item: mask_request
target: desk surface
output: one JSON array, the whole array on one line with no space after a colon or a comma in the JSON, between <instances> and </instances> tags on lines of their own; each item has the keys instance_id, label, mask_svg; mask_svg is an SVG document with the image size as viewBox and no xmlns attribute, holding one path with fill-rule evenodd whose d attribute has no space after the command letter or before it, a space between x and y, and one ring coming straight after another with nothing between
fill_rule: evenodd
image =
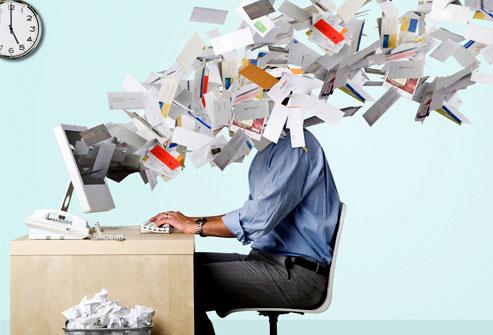
<instances>
[{"instance_id":1,"label":"desk surface","mask_svg":"<svg viewBox=\"0 0 493 335\"><path fill-rule=\"evenodd\" d=\"M97 241L87 240L29 240L27 234L10 242L10 255L15 256L40 255L160 255L188 255L194 253L194 235L190 235L174 233L170 234L140 234L137 227L119 227L115 228L106 228L103 234L122 234L126 236L126 241L111 241L103 240Z\"/></svg>"}]
</instances>

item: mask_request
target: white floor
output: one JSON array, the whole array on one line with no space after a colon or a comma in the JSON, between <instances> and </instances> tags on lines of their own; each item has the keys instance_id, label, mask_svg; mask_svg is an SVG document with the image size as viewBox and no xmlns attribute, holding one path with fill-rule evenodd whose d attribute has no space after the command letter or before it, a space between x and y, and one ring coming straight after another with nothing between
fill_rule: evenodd
<instances>
[{"instance_id":1,"label":"white floor","mask_svg":"<svg viewBox=\"0 0 493 335\"><path fill-rule=\"evenodd\" d=\"M279 335L298 335L302 334L307 335L373 335L417 335L434 335L438 334L457 335L471 334L478 335L491 335L493 332L493 320L477 321L423 321L419 320L413 321L361 321L357 320L351 321L285 320L281 319L278 327ZM215 323L216 334L219 335L257 335L268 334L268 324L267 320L260 319L258 320L217 320ZM0 334L5 335L9 334L9 324L8 320L0 320Z\"/></svg>"}]
</instances>

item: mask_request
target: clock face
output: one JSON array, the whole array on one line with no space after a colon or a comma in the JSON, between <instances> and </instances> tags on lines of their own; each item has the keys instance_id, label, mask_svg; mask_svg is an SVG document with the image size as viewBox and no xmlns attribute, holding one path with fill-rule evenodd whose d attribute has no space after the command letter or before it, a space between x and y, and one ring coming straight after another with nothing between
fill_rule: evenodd
<instances>
[{"instance_id":1,"label":"clock face","mask_svg":"<svg viewBox=\"0 0 493 335\"><path fill-rule=\"evenodd\" d=\"M0 57L14 59L26 56L36 48L41 38L42 30L41 20L35 9L25 2L0 0Z\"/></svg>"}]
</instances>

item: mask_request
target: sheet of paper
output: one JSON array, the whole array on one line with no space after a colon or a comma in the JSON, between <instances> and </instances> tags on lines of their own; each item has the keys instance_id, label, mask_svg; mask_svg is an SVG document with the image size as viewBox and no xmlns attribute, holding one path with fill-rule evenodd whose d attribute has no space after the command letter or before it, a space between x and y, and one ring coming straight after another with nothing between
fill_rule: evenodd
<instances>
[{"instance_id":1,"label":"sheet of paper","mask_svg":"<svg viewBox=\"0 0 493 335\"><path fill-rule=\"evenodd\" d=\"M471 75L471 80L482 84L493 84L493 74L489 73L473 72Z\"/></svg>"},{"instance_id":2,"label":"sheet of paper","mask_svg":"<svg viewBox=\"0 0 493 335\"><path fill-rule=\"evenodd\" d=\"M376 41L370 45L362 50L361 50L354 54L350 55L349 54L341 60L340 65L339 63L340 68L345 67L355 68L360 67L366 67L370 65L374 65L370 62L370 57L373 56L380 47L381 43L380 41ZM340 51L344 51L344 47L343 49ZM378 54L382 56L384 54ZM383 63L383 59L382 61L381 63Z\"/></svg>"},{"instance_id":3,"label":"sheet of paper","mask_svg":"<svg viewBox=\"0 0 493 335\"><path fill-rule=\"evenodd\" d=\"M285 0L277 10L287 16L292 18L298 22L304 22L310 19L310 15L303 9L299 7L295 4L289 1L290 0Z\"/></svg>"},{"instance_id":4,"label":"sheet of paper","mask_svg":"<svg viewBox=\"0 0 493 335\"><path fill-rule=\"evenodd\" d=\"M157 180L157 174L153 171L148 169L144 169L144 172L148 182L152 192L152 190L154 190L157 185L158 181Z\"/></svg>"},{"instance_id":5,"label":"sheet of paper","mask_svg":"<svg viewBox=\"0 0 493 335\"><path fill-rule=\"evenodd\" d=\"M154 127L161 125L164 121L161 112L159 100L157 94L159 93L154 90L150 91L147 97L145 109L145 119Z\"/></svg>"},{"instance_id":6,"label":"sheet of paper","mask_svg":"<svg viewBox=\"0 0 493 335\"><path fill-rule=\"evenodd\" d=\"M442 62L446 61L451 55L453 55L458 48L461 47L459 44L452 40L447 38L447 39L440 44L430 55L430 57L434 58Z\"/></svg>"},{"instance_id":7,"label":"sheet of paper","mask_svg":"<svg viewBox=\"0 0 493 335\"><path fill-rule=\"evenodd\" d=\"M319 88L323 86L323 81L319 79L307 76L301 75L302 76L296 75L290 75L289 80L289 84L293 92L300 93L311 94L312 91Z\"/></svg>"},{"instance_id":8,"label":"sheet of paper","mask_svg":"<svg viewBox=\"0 0 493 335\"><path fill-rule=\"evenodd\" d=\"M169 168L170 170L174 170L180 167L181 167L181 165L179 161L169 153L162 147L162 146L158 145L156 146L150 150L150 153Z\"/></svg>"},{"instance_id":9,"label":"sheet of paper","mask_svg":"<svg viewBox=\"0 0 493 335\"><path fill-rule=\"evenodd\" d=\"M458 43L464 41L464 37L458 34L449 31L449 30L442 28L438 28L430 33L430 36L443 42L449 39L453 41Z\"/></svg>"},{"instance_id":10,"label":"sheet of paper","mask_svg":"<svg viewBox=\"0 0 493 335\"><path fill-rule=\"evenodd\" d=\"M115 143L105 142L99 145L98 153L97 154L92 171L94 171L91 177L99 178L103 178L105 177L111 162L111 161L116 145Z\"/></svg>"},{"instance_id":11,"label":"sheet of paper","mask_svg":"<svg viewBox=\"0 0 493 335\"><path fill-rule=\"evenodd\" d=\"M365 20L361 19L353 18L348 24L347 28L347 32L345 35L346 39L350 40L349 49L352 54L357 52L360 48L365 24Z\"/></svg>"},{"instance_id":12,"label":"sheet of paper","mask_svg":"<svg viewBox=\"0 0 493 335\"><path fill-rule=\"evenodd\" d=\"M276 103L274 106L264 131L263 136L267 139L272 142L277 143L287 119L288 115L288 108L280 103Z\"/></svg>"},{"instance_id":13,"label":"sheet of paper","mask_svg":"<svg viewBox=\"0 0 493 335\"><path fill-rule=\"evenodd\" d=\"M261 100L252 100L243 102L235 106L234 116L235 120L241 121L246 120L250 120L268 117L269 115L269 103L267 99L263 99Z\"/></svg>"},{"instance_id":14,"label":"sheet of paper","mask_svg":"<svg viewBox=\"0 0 493 335\"><path fill-rule=\"evenodd\" d=\"M220 85L224 84L223 83L219 69L218 64L207 64L207 69L209 73L209 83L216 83Z\"/></svg>"},{"instance_id":15,"label":"sheet of paper","mask_svg":"<svg viewBox=\"0 0 493 335\"><path fill-rule=\"evenodd\" d=\"M419 61L397 61L388 63L388 76L393 79L414 78L419 78L423 76L424 66L424 60Z\"/></svg>"},{"instance_id":16,"label":"sheet of paper","mask_svg":"<svg viewBox=\"0 0 493 335\"><path fill-rule=\"evenodd\" d=\"M363 117L367 122L371 127L400 97L400 95L395 88L389 88L386 93L382 96L363 114Z\"/></svg>"},{"instance_id":17,"label":"sheet of paper","mask_svg":"<svg viewBox=\"0 0 493 335\"><path fill-rule=\"evenodd\" d=\"M421 29L424 33L425 28L424 27L423 18L415 13L413 12L407 12L404 16L400 18L400 28L399 35L398 44L413 43L417 37L420 33L420 26L422 27Z\"/></svg>"},{"instance_id":18,"label":"sheet of paper","mask_svg":"<svg viewBox=\"0 0 493 335\"><path fill-rule=\"evenodd\" d=\"M223 25L225 21L229 11L210 8L202 7L194 7L191 15L189 20L191 21L198 22Z\"/></svg>"},{"instance_id":19,"label":"sheet of paper","mask_svg":"<svg viewBox=\"0 0 493 335\"><path fill-rule=\"evenodd\" d=\"M247 5L243 6L243 8L247 14L251 21L261 17L269 14L275 12L275 10L272 6L270 2L267 0L259 0L254 2Z\"/></svg>"},{"instance_id":20,"label":"sheet of paper","mask_svg":"<svg viewBox=\"0 0 493 335\"><path fill-rule=\"evenodd\" d=\"M111 138L112 136L104 124L102 124L95 127L86 130L80 133L81 137L88 146L91 146Z\"/></svg>"},{"instance_id":21,"label":"sheet of paper","mask_svg":"<svg viewBox=\"0 0 493 335\"><path fill-rule=\"evenodd\" d=\"M122 84L122 87L126 90L130 92L146 92L147 90L140 82L131 75L129 73L125 79Z\"/></svg>"},{"instance_id":22,"label":"sheet of paper","mask_svg":"<svg viewBox=\"0 0 493 335\"><path fill-rule=\"evenodd\" d=\"M341 110L344 114L344 117L349 117L354 115L358 110L362 108L362 106L355 106L353 107L346 107L341 109Z\"/></svg>"},{"instance_id":23,"label":"sheet of paper","mask_svg":"<svg viewBox=\"0 0 493 335\"><path fill-rule=\"evenodd\" d=\"M243 0L240 4L236 9L236 13L240 16L243 21L249 25L251 29L262 37L265 37L275 26L273 22L267 15L275 11L272 6L268 0Z\"/></svg>"},{"instance_id":24,"label":"sheet of paper","mask_svg":"<svg viewBox=\"0 0 493 335\"><path fill-rule=\"evenodd\" d=\"M463 35L466 38L474 41L483 43L489 45L493 45L493 29L483 26L472 24L468 24L470 25L467 25Z\"/></svg>"},{"instance_id":25,"label":"sheet of paper","mask_svg":"<svg viewBox=\"0 0 493 335\"><path fill-rule=\"evenodd\" d=\"M179 85L179 78L175 76L169 76L171 77L166 77L161 80L161 87L158 95L159 101L163 102L165 104L170 104L172 103L178 89Z\"/></svg>"},{"instance_id":26,"label":"sheet of paper","mask_svg":"<svg viewBox=\"0 0 493 335\"><path fill-rule=\"evenodd\" d=\"M171 141L174 143L185 146L192 151L205 145L209 143L213 140L213 137L209 136L181 127L175 127Z\"/></svg>"},{"instance_id":27,"label":"sheet of paper","mask_svg":"<svg viewBox=\"0 0 493 335\"><path fill-rule=\"evenodd\" d=\"M208 35L209 39L214 39L212 38L220 37L222 35L220 31L218 29L214 29L208 32L207 33L207 37Z\"/></svg>"},{"instance_id":28,"label":"sheet of paper","mask_svg":"<svg viewBox=\"0 0 493 335\"><path fill-rule=\"evenodd\" d=\"M181 66L184 71L188 70L192 65L195 60L202 52L205 45L200 36L196 33L194 33L186 45L177 58L176 61Z\"/></svg>"},{"instance_id":29,"label":"sheet of paper","mask_svg":"<svg viewBox=\"0 0 493 335\"><path fill-rule=\"evenodd\" d=\"M460 4L450 4L450 0L434 0L432 4L431 12L429 16L431 20L444 21L449 21L454 22L467 23L470 16L470 12L469 8L465 7Z\"/></svg>"},{"instance_id":30,"label":"sheet of paper","mask_svg":"<svg viewBox=\"0 0 493 335\"><path fill-rule=\"evenodd\" d=\"M453 115L452 119L455 119L452 121L456 122L458 118L459 124L465 123L466 124L471 124L472 122L463 114L455 107L453 105L446 103L445 102L443 106L442 107L443 110L451 116Z\"/></svg>"},{"instance_id":31,"label":"sheet of paper","mask_svg":"<svg viewBox=\"0 0 493 335\"><path fill-rule=\"evenodd\" d=\"M318 117L328 124L332 126L336 126L342 119L344 113L335 107L325 102L319 101L306 110Z\"/></svg>"},{"instance_id":32,"label":"sheet of paper","mask_svg":"<svg viewBox=\"0 0 493 335\"><path fill-rule=\"evenodd\" d=\"M370 101L374 101L373 97L360 85L355 81L349 79L346 83L346 84L343 91L344 91L355 98L356 99L364 103Z\"/></svg>"},{"instance_id":33,"label":"sheet of paper","mask_svg":"<svg viewBox=\"0 0 493 335\"><path fill-rule=\"evenodd\" d=\"M142 92L133 92L109 92L107 95L108 99L109 109L113 110L117 110L130 109L128 110L137 109L144 109L146 106L146 95Z\"/></svg>"},{"instance_id":34,"label":"sheet of paper","mask_svg":"<svg viewBox=\"0 0 493 335\"><path fill-rule=\"evenodd\" d=\"M488 64L493 64L493 45L491 45L481 50L481 54L482 56Z\"/></svg>"},{"instance_id":35,"label":"sheet of paper","mask_svg":"<svg viewBox=\"0 0 493 335\"><path fill-rule=\"evenodd\" d=\"M339 8L337 13L340 18L345 22L348 23L354 15L363 5L366 1L367 0L345 0L341 7Z\"/></svg>"},{"instance_id":36,"label":"sheet of paper","mask_svg":"<svg viewBox=\"0 0 493 335\"><path fill-rule=\"evenodd\" d=\"M289 81L291 77L291 75L284 73L286 74L283 74L279 81L267 92L267 94L275 103L279 104L291 93L292 89L289 83Z\"/></svg>"},{"instance_id":37,"label":"sheet of paper","mask_svg":"<svg viewBox=\"0 0 493 335\"><path fill-rule=\"evenodd\" d=\"M399 21L398 17L383 17L381 21L381 34L382 48L387 49L392 49L397 47L397 41L398 27Z\"/></svg>"},{"instance_id":38,"label":"sheet of paper","mask_svg":"<svg viewBox=\"0 0 493 335\"><path fill-rule=\"evenodd\" d=\"M193 103L193 96L190 90L186 89L184 90L183 90L175 97L174 101L176 101L183 105L188 106Z\"/></svg>"},{"instance_id":39,"label":"sheet of paper","mask_svg":"<svg viewBox=\"0 0 493 335\"><path fill-rule=\"evenodd\" d=\"M346 43L341 43L341 37L345 37L344 36L347 31L347 28L341 24L340 18L330 15L328 15L314 22L314 25L310 28L309 40L317 45L323 49L333 53L338 53L343 47Z\"/></svg>"},{"instance_id":40,"label":"sheet of paper","mask_svg":"<svg viewBox=\"0 0 493 335\"><path fill-rule=\"evenodd\" d=\"M77 155L82 155L80 156L86 155L88 154L90 147L83 141L78 140L75 144L74 149L74 154Z\"/></svg>"},{"instance_id":41,"label":"sheet of paper","mask_svg":"<svg viewBox=\"0 0 493 335\"><path fill-rule=\"evenodd\" d=\"M341 34L338 30L325 20L321 18L314 23L313 27L318 30L318 31L332 42L332 43L337 44L343 41L345 36Z\"/></svg>"},{"instance_id":42,"label":"sheet of paper","mask_svg":"<svg viewBox=\"0 0 493 335\"><path fill-rule=\"evenodd\" d=\"M132 152L142 147L147 141L147 139L139 135L134 131L131 130L124 126L120 126L111 129L110 132L112 136L116 137L119 141L127 143L130 147L129 153Z\"/></svg>"},{"instance_id":43,"label":"sheet of paper","mask_svg":"<svg viewBox=\"0 0 493 335\"><path fill-rule=\"evenodd\" d=\"M234 50L250 45L254 43L253 38L251 32L249 28L244 28L222 36L211 39L211 42L215 55L221 55Z\"/></svg>"},{"instance_id":44,"label":"sheet of paper","mask_svg":"<svg viewBox=\"0 0 493 335\"><path fill-rule=\"evenodd\" d=\"M331 70L341 63L344 59L348 57L349 51L349 46L345 45L341 51L335 54L329 55L325 55L320 58L318 58L317 62L323 67L327 70L329 71Z\"/></svg>"},{"instance_id":45,"label":"sheet of paper","mask_svg":"<svg viewBox=\"0 0 493 335\"><path fill-rule=\"evenodd\" d=\"M466 49L461 46L455 50L453 54L453 56L463 67L467 67L473 64L477 64L478 62L475 56L470 52Z\"/></svg>"},{"instance_id":46,"label":"sheet of paper","mask_svg":"<svg viewBox=\"0 0 493 335\"><path fill-rule=\"evenodd\" d=\"M269 89L273 87L278 81L278 79L274 77L265 71L253 64L250 63L240 69L239 73L246 78L264 89Z\"/></svg>"},{"instance_id":47,"label":"sheet of paper","mask_svg":"<svg viewBox=\"0 0 493 335\"><path fill-rule=\"evenodd\" d=\"M392 1L383 1L385 2L380 2L379 4L381 8L383 13L388 17L399 17L399 11L398 9Z\"/></svg>"},{"instance_id":48,"label":"sheet of paper","mask_svg":"<svg viewBox=\"0 0 493 335\"><path fill-rule=\"evenodd\" d=\"M257 141L261 140L261 138L264 128L266 119L264 118L257 119L251 120L245 120L241 121L237 120L233 117L229 126L230 131L236 132L236 131L240 130L244 131L247 136Z\"/></svg>"},{"instance_id":49,"label":"sheet of paper","mask_svg":"<svg viewBox=\"0 0 493 335\"><path fill-rule=\"evenodd\" d=\"M412 99L417 87L419 82L419 78L410 78L398 79L394 79L387 77L384 82L383 87L388 88L393 87L397 88L397 92L402 96L408 99Z\"/></svg>"},{"instance_id":50,"label":"sheet of paper","mask_svg":"<svg viewBox=\"0 0 493 335\"><path fill-rule=\"evenodd\" d=\"M288 121L290 132L291 145L293 149L294 148L305 147L305 143L303 127L304 114L302 108L288 108Z\"/></svg>"},{"instance_id":51,"label":"sheet of paper","mask_svg":"<svg viewBox=\"0 0 493 335\"><path fill-rule=\"evenodd\" d=\"M218 135L220 136L215 137L212 142L195 150L187 155L188 159L194 166L194 167L198 168L212 161L217 153L225 146L228 141L223 135ZM213 155L212 151L219 151Z\"/></svg>"},{"instance_id":52,"label":"sheet of paper","mask_svg":"<svg viewBox=\"0 0 493 335\"><path fill-rule=\"evenodd\" d=\"M330 12L332 13L337 11L337 7L334 3L333 0L315 0L317 5L325 11ZM314 2L313 0L312 2Z\"/></svg>"},{"instance_id":53,"label":"sheet of paper","mask_svg":"<svg viewBox=\"0 0 493 335\"><path fill-rule=\"evenodd\" d=\"M144 167L156 173L166 180L170 180L174 178L181 170L181 168L179 168L172 170L166 165L153 155L149 153L148 155L144 156L143 161L143 163Z\"/></svg>"},{"instance_id":54,"label":"sheet of paper","mask_svg":"<svg viewBox=\"0 0 493 335\"><path fill-rule=\"evenodd\" d=\"M210 153L211 149L211 145L207 143L207 145L201 147L191 152L187 155L188 160L193 164L195 168L199 168L203 166L209 162L213 159L213 157Z\"/></svg>"},{"instance_id":55,"label":"sheet of paper","mask_svg":"<svg viewBox=\"0 0 493 335\"><path fill-rule=\"evenodd\" d=\"M138 114L134 112L127 112L127 113L133 120L138 130L139 135L143 136L149 140L153 138L158 138L160 142L163 142L171 137L171 134L163 132L159 130L151 125L143 118Z\"/></svg>"},{"instance_id":56,"label":"sheet of paper","mask_svg":"<svg viewBox=\"0 0 493 335\"><path fill-rule=\"evenodd\" d=\"M308 68L312 64L316 62L321 56L316 52L301 42L294 38L288 45L288 51L289 49L288 58L288 63L291 64L300 66L304 69Z\"/></svg>"},{"instance_id":57,"label":"sheet of paper","mask_svg":"<svg viewBox=\"0 0 493 335\"><path fill-rule=\"evenodd\" d=\"M344 113L338 109L324 101L319 100L317 97L298 93L294 93L290 99L289 105L293 107L301 106L305 110L321 119L325 122L332 126L337 125L342 119Z\"/></svg>"},{"instance_id":58,"label":"sheet of paper","mask_svg":"<svg viewBox=\"0 0 493 335\"><path fill-rule=\"evenodd\" d=\"M232 109L232 104L230 99L228 98L219 98L214 101L213 106L214 118L214 122L215 126L219 126L228 125L231 119L232 115L231 111Z\"/></svg>"},{"instance_id":59,"label":"sheet of paper","mask_svg":"<svg viewBox=\"0 0 493 335\"><path fill-rule=\"evenodd\" d=\"M233 136L223 148L219 154L217 154L213 161L222 171L232 162L234 157L242 148L248 140L248 136L240 128Z\"/></svg>"}]
</instances>

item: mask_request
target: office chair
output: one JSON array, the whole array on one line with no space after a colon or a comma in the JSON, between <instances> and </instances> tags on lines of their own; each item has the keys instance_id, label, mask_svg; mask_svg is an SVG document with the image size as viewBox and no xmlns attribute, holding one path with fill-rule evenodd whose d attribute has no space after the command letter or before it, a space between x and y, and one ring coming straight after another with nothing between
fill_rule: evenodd
<instances>
[{"instance_id":1,"label":"office chair","mask_svg":"<svg viewBox=\"0 0 493 335\"><path fill-rule=\"evenodd\" d=\"M232 313L250 311L257 311L259 315L268 317L269 321L270 335L277 335L277 324L279 315L291 313L296 313L301 314L308 313L315 314L324 312L329 308L332 298L332 293L336 259L341 234L346 212L346 205L342 202L339 211L338 221L336 225L333 237L331 243L330 242L333 251L333 255L331 263L327 289L325 298L322 304L317 308L309 310L286 308L252 308L236 309L224 312L218 313L219 316L223 318Z\"/></svg>"}]
</instances>

